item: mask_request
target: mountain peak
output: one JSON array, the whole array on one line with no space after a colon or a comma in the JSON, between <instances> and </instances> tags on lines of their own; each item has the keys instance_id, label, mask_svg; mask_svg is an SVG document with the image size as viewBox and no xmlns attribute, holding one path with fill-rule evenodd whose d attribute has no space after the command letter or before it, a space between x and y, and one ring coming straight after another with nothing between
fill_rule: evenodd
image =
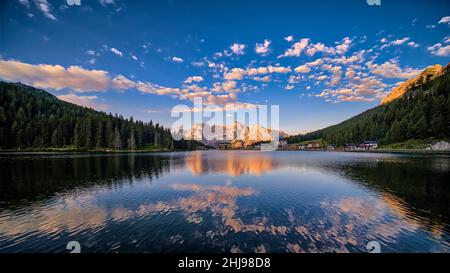
<instances>
[{"instance_id":1,"label":"mountain peak","mask_svg":"<svg viewBox=\"0 0 450 273\"><path fill-rule=\"evenodd\" d=\"M394 88L382 101L380 105L384 105L396 100L415 87L420 85L425 84L438 77L444 74L448 69L450 63L445 67L441 66L443 65L438 64L427 67L426 69L417 76L408 80Z\"/></svg>"}]
</instances>

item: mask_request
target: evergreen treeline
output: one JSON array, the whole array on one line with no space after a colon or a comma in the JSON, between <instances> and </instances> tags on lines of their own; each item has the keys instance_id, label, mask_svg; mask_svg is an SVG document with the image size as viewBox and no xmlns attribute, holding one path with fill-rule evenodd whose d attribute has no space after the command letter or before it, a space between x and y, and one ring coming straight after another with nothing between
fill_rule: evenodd
<instances>
[{"instance_id":1,"label":"evergreen treeline","mask_svg":"<svg viewBox=\"0 0 450 273\"><path fill-rule=\"evenodd\" d=\"M411 139L423 139L431 137L438 138L450 138L450 74L448 71L444 75L429 82L418 86L406 93L403 97L388 104L379 106L375 108L362 113L340 124L303 135L293 136L289 138L289 142L293 143L321 139L327 143L341 146L347 143L360 143L365 140L377 140L384 144L388 144L405 141Z\"/></svg>"},{"instance_id":2,"label":"evergreen treeline","mask_svg":"<svg viewBox=\"0 0 450 273\"><path fill-rule=\"evenodd\" d=\"M133 118L127 119L117 115L107 114L59 100L54 96L44 91L18 83L12 83L0 82L0 149L9 149L34 148L36 149L63 147L72 147L78 149L102 149L125 150L162 149L194 149L195 143L183 141L174 142L169 129L165 129L157 123L150 122L134 121Z\"/></svg>"}]
</instances>

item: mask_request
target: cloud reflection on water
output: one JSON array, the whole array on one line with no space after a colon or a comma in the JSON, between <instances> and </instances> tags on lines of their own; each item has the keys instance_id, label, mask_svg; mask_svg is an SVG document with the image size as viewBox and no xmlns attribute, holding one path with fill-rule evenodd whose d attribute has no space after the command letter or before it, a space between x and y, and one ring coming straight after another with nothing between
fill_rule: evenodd
<instances>
[{"instance_id":1,"label":"cloud reflection on water","mask_svg":"<svg viewBox=\"0 0 450 273\"><path fill-rule=\"evenodd\" d=\"M191 183L186 181L196 182L196 177L188 177L185 181L165 183L164 190L170 192L165 198L146 198L142 194L132 205L125 203L126 195L117 194L117 189L108 187L98 188L88 188L56 195L50 199L42 200L16 210L0 209L0 241L6 238L26 238L35 235L56 238L65 232L74 235L88 232L93 235L99 236L116 225L133 223L135 221L152 223L157 219L176 217L180 216L194 236L206 244L221 241L224 251L237 252L343 252L365 251L365 246L369 240L376 240L388 245L396 245L400 239L417 236L441 242L428 248L432 251L449 251L448 235L445 231L445 225L417 214L406 201L386 191L372 189L348 179L346 174L314 163L314 159L298 162L286 158L282 160L272 155L263 153L238 153L230 152L223 156L210 156L200 153L193 153L185 159L184 166L196 176L207 174L224 174L230 177L218 185L216 180L204 183ZM362 187L362 191L336 196L329 194L309 204L304 200L286 201L286 206L271 211L271 204L266 204L262 195L270 195L266 188L259 188L259 184L247 183L237 176L248 175L259 176L267 172L290 167L300 175L304 169L316 168L322 173L328 175L327 179L337 179L353 189L356 185ZM188 244L188 237L169 232L169 225L167 234L161 233L159 240L179 245ZM115 193L114 201L106 203L97 195L100 190L107 194ZM123 187L133 194L141 194L137 192L132 183ZM247 245L245 238L256 238L259 244ZM303 190L301 182L296 182L297 190ZM242 241L230 240L239 235ZM151 194L154 189L150 189L146 194ZM18 239L14 244L25 239Z\"/></svg>"}]
</instances>

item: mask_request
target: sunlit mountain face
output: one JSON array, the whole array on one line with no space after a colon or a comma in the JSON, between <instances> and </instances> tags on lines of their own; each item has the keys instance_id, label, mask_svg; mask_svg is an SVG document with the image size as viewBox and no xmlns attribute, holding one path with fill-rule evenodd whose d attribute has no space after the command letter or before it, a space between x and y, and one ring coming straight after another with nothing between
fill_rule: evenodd
<instances>
[{"instance_id":1,"label":"sunlit mountain face","mask_svg":"<svg viewBox=\"0 0 450 273\"><path fill-rule=\"evenodd\" d=\"M264 142L278 141L281 138L286 138L288 135L282 131L275 130L270 128L266 128L258 124L255 124L246 126L238 122L234 122L231 124L223 125L196 124L184 133L184 139L192 139L204 142L210 146L217 146L217 143L224 142L242 141L247 146Z\"/></svg>"},{"instance_id":2,"label":"sunlit mountain face","mask_svg":"<svg viewBox=\"0 0 450 273\"><path fill-rule=\"evenodd\" d=\"M151 2L116 0L80 1L80 5L65 1L47 0L11 0L1 4L2 26L0 40L0 80L19 82L45 89L65 101L146 121L154 120L168 128L176 120L170 113L173 106L181 104L189 106L194 113L193 98L202 98L203 106L218 110L230 103L241 111L246 111L259 104L280 106L280 130L290 134L304 133L335 124L379 104L381 99L401 82L416 76L428 66L447 64L450 51L448 1L383 1L380 6L368 5L366 0L309 2L303 1L281 1L260 3L252 0L237 3L233 1L163 1Z\"/></svg>"}]
</instances>

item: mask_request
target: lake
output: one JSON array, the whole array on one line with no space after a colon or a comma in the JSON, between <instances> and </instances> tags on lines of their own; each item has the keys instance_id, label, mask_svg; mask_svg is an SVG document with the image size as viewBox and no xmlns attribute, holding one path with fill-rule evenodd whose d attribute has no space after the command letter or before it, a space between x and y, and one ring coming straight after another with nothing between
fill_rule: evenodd
<instances>
[{"instance_id":1,"label":"lake","mask_svg":"<svg viewBox=\"0 0 450 273\"><path fill-rule=\"evenodd\" d=\"M70 240L80 242L82 252L247 252L254 253L319 252L366 252L370 241L380 245L381 252L450 252L450 157L434 155L403 155L372 153L219 151L197 151L151 154L84 154L0 155L0 252L68 252L65 247Z\"/></svg>"}]
</instances>

